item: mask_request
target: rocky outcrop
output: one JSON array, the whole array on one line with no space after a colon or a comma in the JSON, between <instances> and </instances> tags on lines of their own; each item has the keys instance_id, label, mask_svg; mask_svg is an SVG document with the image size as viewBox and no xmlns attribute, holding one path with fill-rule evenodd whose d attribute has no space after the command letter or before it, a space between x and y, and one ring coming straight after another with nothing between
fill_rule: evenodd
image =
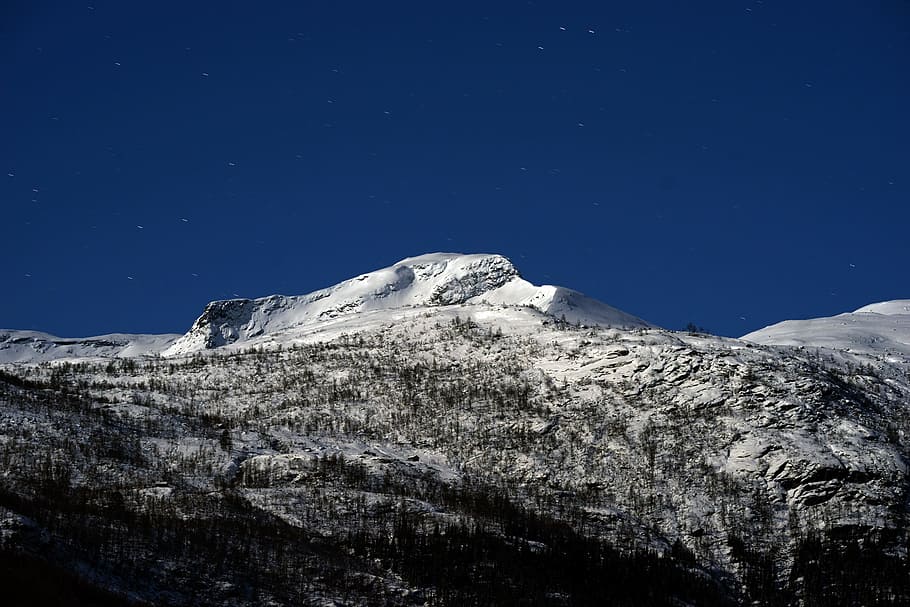
<instances>
[{"instance_id":1,"label":"rocky outcrop","mask_svg":"<svg viewBox=\"0 0 910 607\"><path fill-rule=\"evenodd\" d=\"M447 305L462 304L500 287L519 276L518 272L509 260L500 256L485 256L465 265L458 273L451 276L433 288L432 293L427 302L430 305Z\"/></svg>"}]
</instances>

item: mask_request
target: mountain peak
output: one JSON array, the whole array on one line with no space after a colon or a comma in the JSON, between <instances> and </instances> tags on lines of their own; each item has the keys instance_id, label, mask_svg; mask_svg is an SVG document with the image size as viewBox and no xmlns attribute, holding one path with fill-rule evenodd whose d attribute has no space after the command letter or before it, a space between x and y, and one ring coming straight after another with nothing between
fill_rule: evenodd
<instances>
[{"instance_id":1,"label":"mountain peak","mask_svg":"<svg viewBox=\"0 0 910 607\"><path fill-rule=\"evenodd\" d=\"M481 304L526 306L544 314L584 324L629 327L649 326L646 322L569 289L549 286L538 287L522 279L517 269L506 257L495 254L432 253L404 259L388 267L369 272L307 295L289 297L278 295L257 299L240 299L211 302L187 333L166 351L167 356L213 348L327 320L352 313L418 307L433 307L466 304Z\"/></svg>"}]
</instances>

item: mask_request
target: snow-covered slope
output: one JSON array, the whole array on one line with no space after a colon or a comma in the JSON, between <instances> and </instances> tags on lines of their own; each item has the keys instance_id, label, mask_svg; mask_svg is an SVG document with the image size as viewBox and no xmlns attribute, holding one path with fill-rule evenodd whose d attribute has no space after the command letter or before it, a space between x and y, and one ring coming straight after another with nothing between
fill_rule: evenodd
<instances>
[{"instance_id":1,"label":"snow-covered slope","mask_svg":"<svg viewBox=\"0 0 910 607\"><path fill-rule=\"evenodd\" d=\"M897 300L867 305L853 312L834 316L804 320L790 320L778 323L746 335L740 339L766 345L807 346L821 347L858 353L895 354L910 356L910 300Z\"/></svg>"},{"instance_id":2,"label":"snow-covered slope","mask_svg":"<svg viewBox=\"0 0 910 607\"><path fill-rule=\"evenodd\" d=\"M27 497L49 485L48 468L77 489L54 496L119 495L116 507L140 514L148 508L191 526L207 527L216 508L245 506L237 530L252 518L282 523L274 536L243 531L242 540L286 538L295 528L307 536L343 543L346 528L391 538L392 513L412 512L425 530L472 518L445 497L453 487L506 486L509 501L532 513L579 522L587 536L672 556L679 546L728 580L737 604L767 604L760 589L747 590L757 558L772 565L766 578L800 593L803 576L796 562L804 539L830 530L830 537L855 538L873 558L902 553L907 545L910 383L904 369L867 355L832 356L782 347L762 347L722 337L660 330L578 329L559 323L542 324L543 314L530 308L479 304L368 310L263 335L242 344L289 343L289 347L237 352L228 347L197 358L140 359L127 366L96 360L63 368L38 365L0 365L0 448L6 491ZM242 605L223 596L236 574L213 568L219 579L204 586L224 604ZM59 506L73 533L82 538L79 509ZM168 562L166 548L152 545L144 562ZM170 577L158 574L158 586L177 588ZM143 546L143 535L117 545ZM273 567L293 574L299 587L299 568ZM274 604L322 604L310 599ZM205 507L186 507L205 496ZM725 604L680 600L674 604ZM385 565L370 574L390 575ZM71 440L74 431L92 440ZM37 546L26 536L19 544Z\"/></svg>"},{"instance_id":3,"label":"snow-covered slope","mask_svg":"<svg viewBox=\"0 0 910 607\"><path fill-rule=\"evenodd\" d=\"M151 335L133 334L112 334L80 338L62 338L42 332L0 329L0 363L17 362L41 362L55 360L77 358L94 358L129 357L153 355L161 352L173 344L181 336L176 334Z\"/></svg>"},{"instance_id":4,"label":"snow-covered slope","mask_svg":"<svg viewBox=\"0 0 910 607\"><path fill-rule=\"evenodd\" d=\"M870 304L855 311L856 314L872 313L882 315L910 315L910 300L895 300Z\"/></svg>"},{"instance_id":5,"label":"snow-covered slope","mask_svg":"<svg viewBox=\"0 0 910 607\"><path fill-rule=\"evenodd\" d=\"M405 259L391 266L350 279L332 287L301 296L273 295L265 298L218 301L210 303L188 332L163 353L167 355L178 355L247 341L261 336L308 326L356 313L419 307L434 307L465 304L491 304L529 307L555 318L579 324L630 328L651 326L642 320L570 289L552 286L536 286L522 279L510 261L501 255L436 253Z\"/></svg>"}]
</instances>

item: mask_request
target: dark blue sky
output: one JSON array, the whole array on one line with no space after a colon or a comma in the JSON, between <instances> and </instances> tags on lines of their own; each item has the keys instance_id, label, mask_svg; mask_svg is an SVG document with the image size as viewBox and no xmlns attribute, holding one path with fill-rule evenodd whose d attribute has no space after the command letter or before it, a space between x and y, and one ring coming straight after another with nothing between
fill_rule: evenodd
<instances>
[{"instance_id":1,"label":"dark blue sky","mask_svg":"<svg viewBox=\"0 0 910 607\"><path fill-rule=\"evenodd\" d=\"M182 333L211 299L309 292L408 256L434 251L499 252L513 259L527 280L572 287L670 329L694 322L720 334L739 335L782 319L837 314L879 300L910 297L907 268L910 252L910 2L904 0L533 2L150 2L21 0L0 6L0 203L2 210L0 326L75 336L117 331Z\"/></svg>"}]
</instances>

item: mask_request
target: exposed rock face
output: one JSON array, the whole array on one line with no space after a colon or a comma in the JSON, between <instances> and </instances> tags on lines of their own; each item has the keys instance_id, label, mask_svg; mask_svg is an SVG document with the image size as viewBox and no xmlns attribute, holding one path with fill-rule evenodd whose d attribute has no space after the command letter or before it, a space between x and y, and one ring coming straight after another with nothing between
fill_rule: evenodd
<instances>
[{"instance_id":1,"label":"exposed rock face","mask_svg":"<svg viewBox=\"0 0 910 607\"><path fill-rule=\"evenodd\" d=\"M235 299L237 300L215 301L207 305L202 315L197 320L192 328L190 333L197 332L205 337L205 348L214 348L235 342L241 335L241 328L249 325L251 320L255 302L249 299Z\"/></svg>"},{"instance_id":2,"label":"exposed rock face","mask_svg":"<svg viewBox=\"0 0 910 607\"><path fill-rule=\"evenodd\" d=\"M451 276L433 288L432 293L427 303L431 305L447 305L462 304L502 286L519 276L518 272L508 259L500 256L486 256L464 265L458 273ZM418 264L415 269L425 275L434 270L434 264Z\"/></svg>"}]
</instances>

